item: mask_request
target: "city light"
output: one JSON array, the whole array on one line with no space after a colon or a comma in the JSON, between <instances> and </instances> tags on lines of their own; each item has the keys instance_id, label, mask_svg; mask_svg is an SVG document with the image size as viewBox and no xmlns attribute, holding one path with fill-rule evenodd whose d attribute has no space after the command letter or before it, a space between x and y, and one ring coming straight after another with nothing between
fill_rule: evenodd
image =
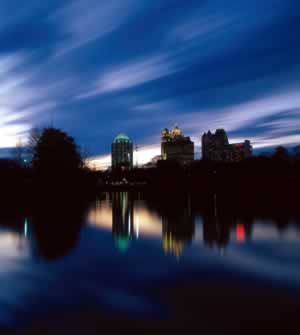
<instances>
[{"instance_id":1,"label":"city light","mask_svg":"<svg viewBox=\"0 0 300 335\"><path fill-rule=\"evenodd\" d=\"M245 240L245 228L243 224L237 224L236 229L236 238L238 242L244 242Z\"/></svg>"}]
</instances>

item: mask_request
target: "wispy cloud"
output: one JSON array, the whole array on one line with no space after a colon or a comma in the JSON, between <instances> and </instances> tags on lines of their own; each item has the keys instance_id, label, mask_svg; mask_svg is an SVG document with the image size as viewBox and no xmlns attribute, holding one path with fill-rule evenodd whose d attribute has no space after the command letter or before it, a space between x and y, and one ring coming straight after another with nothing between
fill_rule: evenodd
<instances>
[{"instance_id":1,"label":"wispy cloud","mask_svg":"<svg viewBox=\"0 0 300 335\"><path fill-rule=\"evenodd\" d=\"M192 9L190 13L180 16L175 25L170 27L170 31L166 34L165 45L173 56L177 58L178 65L187 66L193 63L202 64L210 63L214 60L221 59L226 55L232 55L239 51L244 44L246 48L253 47L251 40L256 33L278 23L283 18L287 15L289 8L288 2L279 0L271 1L257 1L253 2L228 0L225 6L223 0L212 0L201 4L196 10Z\"/></svg>"},{"instance_id":2,"label":"wispy cloud","mask_svg":"<svg viewBox=\"0 0 300 335\"><path fill-rule=\"evenodd\" d=\"M58 51L58 55L75 49L104 36L118 29L137 8L139 2L135 0L124 0L120 1L116 0L103 1L95 0L90 0L88 3L84 0L73 0L59 11L55 14L55 19L61 26L66 39L61 45Z\"/></svg>"},{"instance_id":3,"label":"wispy cloud","mask_svg":"<svg viewBox=\"0 0 300 335\"><path fill-rule=\"evenodd\" d=\"M24 116L28 116L26 112L22 111L22 107L32 98L32 91L26 87L25 88L26 76L16 73L16 68L24 63L24 57L21 55L15 54L11 55L0 57L0 147L2 148L15 146L17 139L17 137L22 135L30 127L26 124L19 122Z\"/></svg>"},{"instance_id":4,"label":"wispy cloud","mask_svg":"<svg viewBox=\"0 0 300 335\"><path fill-rule=\"evenodd\" d=\"M258 127L260 123L259 120L269 116L273 116L281 113L286 110L295 109L300 108L300 97L297 91L292 91L279 93L268 97L263 97L256 100L247 102L224 110L224 126L229 130L236 130L243 127L250 126L255 122ZM300 112L298 116L300 117Z\"/></svg>"},{"instance_id":5,"label":"wispy cloud","mask_svg":"<svg viewBox=\"0 0 300 335\"><path fill-rule=\"evenodd\" d=\"M91 90L78 96L78 98L83 98L132 88L166 76L176 71L176 69L172 63L168 59L165 55L155 55L157 56L147 57L130 62L126 64L114 67L101 74Z\"/></svg>"},{"instance_id":6,"label":"wispy cloud","mask_svg":"<svg viewBox=\"0 0 300 335\"><path fill-rule=\"evenodd\" d=\"M37 120L39 114L47 112L56 106L55 102L50 100L51 90L46 90L44 86L39 86L33 82L32 71L29 70L28 61L28 57L22 53L20 54L13 54L4 56L0 56L0 148L14 147L19 139L25 140L34 120Z\"/></svg>"},{"instance_id":7,"label":"wispy cloud","mask_svg":"<svg viewBox=\"0 0 300 335\"><path fill-rule=\"evenodd\" d=\"M225 39L227 46L232 46L229 40L234 40L241 35L245 36L271 24L275 21L279 19L287 13L289 6L286 2L278 0L272 1L267 0L263 2L257 0L254 4L244 0L237 2L233 0L228 0L225 7L222 0L212 0L203 4L198 9L194 10L186 16L182 16L178 22L170 31L168 35L168 39L185 42L197 39L199 43L203 42L205 43L210 39L218 38ZM259 13L263 13L263 15L256 15Z\"/></svg>"},{"instance_id":8,"label":"wispy cloud","mask_svg":"<svg viewBox=\"0 0 300 335\"><path fill-rule=\"evenodd\" d=\"M298 137L294 135L286 136L288 134L299 131L300 113L300 97L296 90L292 91L283 92L268 96L263 96L254 100L246 101L242 103L211 109L204 108L194 109L186 108L182 111L182 105L178 99L154 102L139 106L134 108L135 116L134 124L141 126L148 124L148 119L144 114L151 113L151 120L152 124L158 124L162 127L172 127L176 123L180 125L186 134L191 136L197 145L200 145L200 139L202 134L209 130L214 130L218 128L223 128L232 133L242 130L244 134L244 138L252 139L259 147L266 146L272 146L282 140L284 144L293 144ZM156 133L148 139L147 143L157 143L159 140L159 128ZM266 119L271 117L277 119L266 121ZM257 135L253 136L253 130ZM291 143L287 143L290 139Z\"/></svg>"},{"instance_id":9,"label":"wispy cloud","mask_svg":"<svg viewBox=\"0 0 300 335\"><path fill-rule=\"evenodd\" d=\"M277 146L282 145L290 146L295 145L299 145L300 141L300 134L294 134L296 135L291 135L272 137L259 137L259 136L251 138L250 139L254 145L255 149L261 148L265 148Z\"/></svg>"}]
</instances>

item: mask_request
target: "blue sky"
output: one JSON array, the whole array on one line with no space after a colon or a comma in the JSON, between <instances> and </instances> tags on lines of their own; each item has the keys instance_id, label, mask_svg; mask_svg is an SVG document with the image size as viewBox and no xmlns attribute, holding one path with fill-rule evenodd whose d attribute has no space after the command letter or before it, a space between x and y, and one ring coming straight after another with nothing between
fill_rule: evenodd
<instances>
[{"instance_id":1,"label":"blue sky","mask_svg":"<svg viewBox=\"0 0 300 335\"><path fill-rule=\"evenodd\" d=\"M53 124L68 131L90 155L104 155L109 152L112 139L120 132L125 132L141 147L158 148L161 128L177 125L199 145L201 135L205 130L223 127L229 132L231 142L246 138L252 139L256 149L280 144L292 145L300 142L300 4L298 0L176 0L44 0L3 0L0 4L0 148L13 147L18 139L25 139L30 128Z\"/></svg>"}]
</instances>

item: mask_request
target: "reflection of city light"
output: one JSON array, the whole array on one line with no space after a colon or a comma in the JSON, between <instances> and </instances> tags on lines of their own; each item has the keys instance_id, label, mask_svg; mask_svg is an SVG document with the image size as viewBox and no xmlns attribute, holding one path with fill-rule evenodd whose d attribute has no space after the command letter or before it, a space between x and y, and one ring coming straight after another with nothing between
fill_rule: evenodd
<instances>
[{"instance_id":1,"label":"reflection of city light","mask_svg":"<svg viewBox=\"0 0 300 335\"><path fill-rule=\"evenodd\" d=\"M28 231L28 223L27 218L25 218L24 223L24 236L27 237Z\"/></svg>"},{"instance_id":2,"label":"reflection of city light","mask_svg":"<svg viewBox=\"0 0 300 335\"><path fill-rule=\"evenodd\" d=\"M140 237L139 236L139 217L137 214L136 221L136 225L135 229L136 233L136 238Z\"/></svg>"},{"instance_id":3,"label":"reflection of city light","mask_svg":"<svg viewBox=\"0 0 300 335\"><path fill-rule=\"evenodd\" d=\"M175 254L176 257L179 258L183 251L184 247L184 243L175 239L170 235L165 235L163 238L163 248L165 253L168 254Z\"/></svg>"},{"instance_id":4,"label":"reflection of city light","mask_svg":"<svg viewBox=\"0 0 300 335\"><path fill-rule=\"evenodd\" d=\"M90 224L99 226L107 229L111 229L112 227L112 212L111 207L109 203L109 201L104 201L95 208L91 209L88 214L88 220Z\"/></svg>"},{"instance_id":5,"label":"reflection of city light","mask_svg":"<svg viewBox=\"0 0 300 335\"><path fill-rule=\"evenodd\" d=\"M158 237L161 236L161 218L156 214L152 212L144 205L143 201L138 201L135 202L133 210L133 216L131 212L131 223L136 216L134 224L134 229L137 236L143 235L150 236L154 236ZM99 226L106 229L111 230L112 226L112 207L109 201L102 201L96 208L92 208L88 214L88 220L90 224Z\"/></svg>"},{"instance_id":6,"label":"reflection of city light","mask_svg":"<svg viewBox=\"0 0 300 335\"><path fill-rule=\"evenodd\" d=\"M119 236L115 238L116 245L119 251L123 253L124 252L126 252L129 247L129 245L130 239L128 237L124 236Z\"/></svg>"},{"instance_id":7,"label":"reflection of city light","mask_svg":"<svg viewBox=\"0 0 300 335\"><path fill-rule=\"evenodd\" d=\"M245 228L243 224L237 224L236 229L236 237L237 241L242 242L245 240Z\"/></svg>"},{"instance_id":8,"label":"reflection of city light","mask_svg":"<svg viewBox=\"0 0 300 335\"><path fill-rule=\"evenodd\" d=\"M128 218L128 224L129 222L128 227L128 232L130 236L131 233L131 216L129 211Z\"/></svg>"}]
</instances>

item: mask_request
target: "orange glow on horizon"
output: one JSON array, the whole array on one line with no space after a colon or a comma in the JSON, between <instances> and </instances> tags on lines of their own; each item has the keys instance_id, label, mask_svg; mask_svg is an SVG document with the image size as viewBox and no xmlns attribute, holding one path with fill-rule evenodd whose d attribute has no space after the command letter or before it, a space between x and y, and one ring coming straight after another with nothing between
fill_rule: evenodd
<instances>
[{"instance_id":1,"label":"orange glow on horizon","mask_svg":"<svg viewBox=\"0 0 300 335\"><path fill-rule=\"evenodd\" d=\"M139 166L147 163L151 161L151 159L155 157L156 156L161 154L160 146L158 145L143 145L145 146L138 147L138 151L134 150L133 155L133 161L134 165L139 165ZM98 170L104 170L110 167L111 165L111 156L112 155L108 154L107 155L103 155L95 157L92 157L86 160L86 162L87 166L93 169Z\"/></svg>"}]
</instances>

